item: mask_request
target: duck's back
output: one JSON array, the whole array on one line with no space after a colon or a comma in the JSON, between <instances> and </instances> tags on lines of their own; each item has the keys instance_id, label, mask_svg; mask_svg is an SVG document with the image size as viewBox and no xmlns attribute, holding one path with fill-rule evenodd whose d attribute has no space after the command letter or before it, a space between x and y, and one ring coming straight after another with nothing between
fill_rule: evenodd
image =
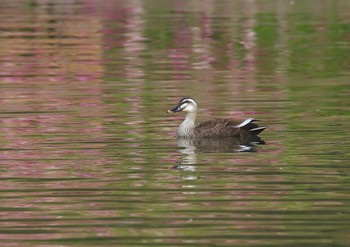
<instances>
[{"instance_id":1,"label":"duck's back","mask_svg":"<svg viewBox=\"0 0 350 247\"><path fill-rule=\"evenodd\" d=\"M202 122L195 127L194 131L194 135L197 137L209 138L210 137L237 137L243 134L247 134L256 135L265 129L265 127L260 127L256 124L254 119L249 119L242 122L238 120L232 119L219 119L215 120L211 120ZM256 132L253 130L259 130Z\"/></svg>"}]
</instances>

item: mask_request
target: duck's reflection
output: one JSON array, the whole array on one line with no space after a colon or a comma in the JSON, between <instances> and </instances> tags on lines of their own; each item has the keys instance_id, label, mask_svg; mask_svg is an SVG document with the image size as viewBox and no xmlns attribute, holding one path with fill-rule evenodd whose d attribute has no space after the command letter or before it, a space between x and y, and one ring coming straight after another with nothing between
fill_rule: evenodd
<instances>
[{"instance_id":1,"label":"duck's reflection","mask_svg":"<svg viewBox=\"0 0 350 247\"><path fill-rule=\"evenodd\" d=\"M192 157L194 152L197 151L209 153L222 153L245 152L256 152L256 145L260 144L266 144L260 137L256 136L246 136L248 137L234 138L209 138L187 139L177 139L177 146L186 148L181 152L185 154L191 155L191 159L195 159L195 157Z\"/></svg>"},{"instance_id":2,"label":"duck's reflection","mask_svg":"<svg viewBox=\"0 0 350 247\"><path fill-rule=\"evenodd\" d=\"M178 138L177 141L177 146L185 148L179 151L184 154L182 159L172 168L187 171L195 171L197 162L197 152L212 153L223 153L246 152L257 152L257 145L261 145L266 143L258 136L248 136L242 137L238 138L200 138L196 139Z\"/></svg>"}]
</instances>

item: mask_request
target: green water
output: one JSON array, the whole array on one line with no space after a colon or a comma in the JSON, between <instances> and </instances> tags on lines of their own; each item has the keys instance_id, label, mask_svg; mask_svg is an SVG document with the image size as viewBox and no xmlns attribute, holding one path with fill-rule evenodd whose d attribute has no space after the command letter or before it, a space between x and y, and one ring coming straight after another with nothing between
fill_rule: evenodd
<instances>
[{"instance_id":1,"label":"green water","mask_svg":"<svg viewBox=\"0 0 350 247\"><path fill-rule=\"evenodd\" d=\"M316 246L349 246L350 226L349 194L350 144L348 129L350 118L350 2L346 0L244 1L149 0L117 1L108 0L58 1L17 1L3 0L0 12L0 183L0 246ZM199 109L198 121L221 117L256 118L269 128L260 135L267 144L248 146L236 142L216 141L208 143L184 143L176 140L175 133L184 116L165 114L183 96L192 96L198 101Z\"/></svg>"}]
</instances>

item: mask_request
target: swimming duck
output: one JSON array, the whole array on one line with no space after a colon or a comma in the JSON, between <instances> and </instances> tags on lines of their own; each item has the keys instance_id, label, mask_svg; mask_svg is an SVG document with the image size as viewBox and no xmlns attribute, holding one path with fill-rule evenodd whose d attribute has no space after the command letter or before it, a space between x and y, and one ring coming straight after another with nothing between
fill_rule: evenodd
<instances>
[{"instance_id":1,"label":"swimming duck","mask_svg":"<svg viewBox=\"0 0 350 247\"><path fill-rule=\"evenodd\" d=\"M211 120L202 122L197 125L195 123L197 112L197 104L194 99L189 97L185 97L180 100L177 106L172 109L167 111L168 113L185 112L186 114L185 120L183 122L179 127L177 131L177 138L210 138L233 137L252 136L256 136L262 132L267 127L259 126L255 123L257 120L253 118L249 118L243 121L239 121L232 119L225 119Z\"/></svg>"}]
</instances>

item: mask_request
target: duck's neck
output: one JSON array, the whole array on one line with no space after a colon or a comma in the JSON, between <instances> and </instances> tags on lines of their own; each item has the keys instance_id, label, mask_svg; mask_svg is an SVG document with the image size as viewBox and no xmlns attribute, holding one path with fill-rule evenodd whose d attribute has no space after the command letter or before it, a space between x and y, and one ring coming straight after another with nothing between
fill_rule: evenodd
<instances>
[{"instance_id":1,"label":"duck's neck","mask_svg":"<svg viewBox=\"0 0 350 247\"><path fill-rule=\"evenodd\" d=\"M187 113L187 114L184 121L183 122L179 127L177 131L177 137L191 137L194 135L194 131L196 116L196 112L189 112L191 113Z\"/></svg>"}]
</instances>

